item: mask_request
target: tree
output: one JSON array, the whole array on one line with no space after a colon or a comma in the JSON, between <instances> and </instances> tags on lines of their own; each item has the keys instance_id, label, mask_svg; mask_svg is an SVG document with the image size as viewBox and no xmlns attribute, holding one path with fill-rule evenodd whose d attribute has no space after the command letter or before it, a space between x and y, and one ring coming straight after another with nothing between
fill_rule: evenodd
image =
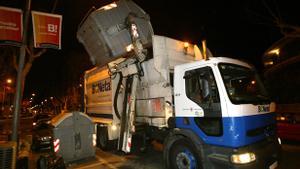
<instances>
[{"instance_id":1,"label":"tree","mask_svg":"<svg viewBox=\"0 0 300 169\"><path fill-rule=\"evenodd\" d=\"M81 85L73 85L68 88L64 96L62 96L63 108L64 110L75 111L82 111L82 105L83 107L82 98L82 90L83 90Z\"/></svg>"},{"instance_id":2,"label":"tree","mask_svg":"<svg viewBox=\"0 0 300 169\"><path fill-rule=\"evenodd\" d=\"M274 24L275 24L275 26L279 28L280 33L285 37L300 37L300 27L296 25L290 24L286 22L285 23L285 19L283 19L279 9L277 5L279 4L276 4L276 9L271 9L270 5L265 2L267 1L262 1L265 7L271 16Z\"/></svg>"}]
</instances>

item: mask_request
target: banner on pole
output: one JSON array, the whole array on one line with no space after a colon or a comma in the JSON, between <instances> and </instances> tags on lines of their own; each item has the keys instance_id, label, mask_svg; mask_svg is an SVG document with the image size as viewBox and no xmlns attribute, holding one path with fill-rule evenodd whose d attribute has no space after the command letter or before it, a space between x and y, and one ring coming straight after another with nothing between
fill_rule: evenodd
<instances>
[{"instance_id":1,"label":"banner on pole","mask_svg":"<svg viewBox=\"0 0 300 169\"><path fill-rule=\"evenodd\" d=\"M0 45L6 45L21 46L22 41L23 27L23 21L22 10L13 8L4 7L0 6Z\"/></svg>"},{"instance_id":2,"label":"banner on pole","mask_svg":"<svg viewBox=\"0 0 300 169\"><path fill-rule=\"evenodd\" d=\"M32 11L32 21L33 25L34 41L34 47L37 48L48 48L61 49L61 33L62 21L62 17L61 15L45 13L43 12Z\"/></svg>"}]
</instances>

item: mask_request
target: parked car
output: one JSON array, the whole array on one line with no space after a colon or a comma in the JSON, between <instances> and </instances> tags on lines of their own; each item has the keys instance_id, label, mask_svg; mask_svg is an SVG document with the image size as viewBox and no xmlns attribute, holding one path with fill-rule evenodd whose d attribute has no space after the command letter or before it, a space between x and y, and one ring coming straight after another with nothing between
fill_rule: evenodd
<instances>
[{"instance_id":1,"label":"parked car","mask_svg":"<svg viewBox=\"0 0 300 169\"><path fill-rule=\"evenodd\" d=\"M298 113L278 113L277 118L277 129L278 137L282 140L296 141L300 141L300 114Z\"/></svg>"},{"instance_id":2,"label":"parked car","mask_svg":"<svg viewBox=\"0 0 300 169\"><path fill-rule=\"evenodd\" d=\"M53 126L50 124L46 122L38 122L33 129L32 136L32 143L31 148L33 151L37 151L43 149L50 149L52 145L53 137L52 130Z\"/></svg>"},{"instance_id":3,"label":"parked car","mask_svg":"<svg viewBox=\"0 0 300 169\"><path fill-rule=\"evenodd\" d=\"M33 119L33 126L35 126L40 123L50 123L52 116L48 114L38 114L34 116Z\"/></svg>"}]
</instances>

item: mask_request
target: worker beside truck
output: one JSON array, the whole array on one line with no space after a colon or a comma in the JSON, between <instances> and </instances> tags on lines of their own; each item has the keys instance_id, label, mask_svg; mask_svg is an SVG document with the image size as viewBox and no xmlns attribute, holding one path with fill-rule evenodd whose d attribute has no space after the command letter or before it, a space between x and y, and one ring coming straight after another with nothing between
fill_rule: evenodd
<instances>
[{"instance_id":1,"label":"worker beside truck","mask_svg":"<svg viewBox=\"0 0 300 169\"><path fill-rule=\"evenodd\" d=\"M264 88L253 66L242 61L223 57L214 57L204 43L201 47L163 36L154 35L149 17L140 7L130 0L120 0L102 7L89 13L80 24L77 34L78 41L82 43L96 67L85 72L84 96L85 100L85 112L93 121L96 125L97 144L103 149L114 146L113 142L117 141L115 148L126 153L130 153L133 145L132 140L133 135L140 134L148 138L161 141L164 145L164 160L166 168L196 168L213 169L222 168L265 169L274 169L278 166L279 148L275 130L275 105L269 100Z\"/></svg>"}]
</instances>

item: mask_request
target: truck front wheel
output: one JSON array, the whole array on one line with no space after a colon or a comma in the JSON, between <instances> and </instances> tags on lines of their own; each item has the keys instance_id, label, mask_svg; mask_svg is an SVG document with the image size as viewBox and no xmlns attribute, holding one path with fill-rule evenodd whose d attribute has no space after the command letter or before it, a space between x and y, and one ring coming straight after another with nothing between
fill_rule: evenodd
<instances>
[{"instance_id":1,"label":"truck front wheel","mask_svg":"<svg viewBox=\"0 0 300 169\"><path fill-rule=\"evenodd\" d=\"M169 155L169 160L170 168L175 169L201 169L200 156L200 154L195 150L197 150L189 139L185 138L180 138L174 142L170 150Z\"/></svg>"}]
</instances>

